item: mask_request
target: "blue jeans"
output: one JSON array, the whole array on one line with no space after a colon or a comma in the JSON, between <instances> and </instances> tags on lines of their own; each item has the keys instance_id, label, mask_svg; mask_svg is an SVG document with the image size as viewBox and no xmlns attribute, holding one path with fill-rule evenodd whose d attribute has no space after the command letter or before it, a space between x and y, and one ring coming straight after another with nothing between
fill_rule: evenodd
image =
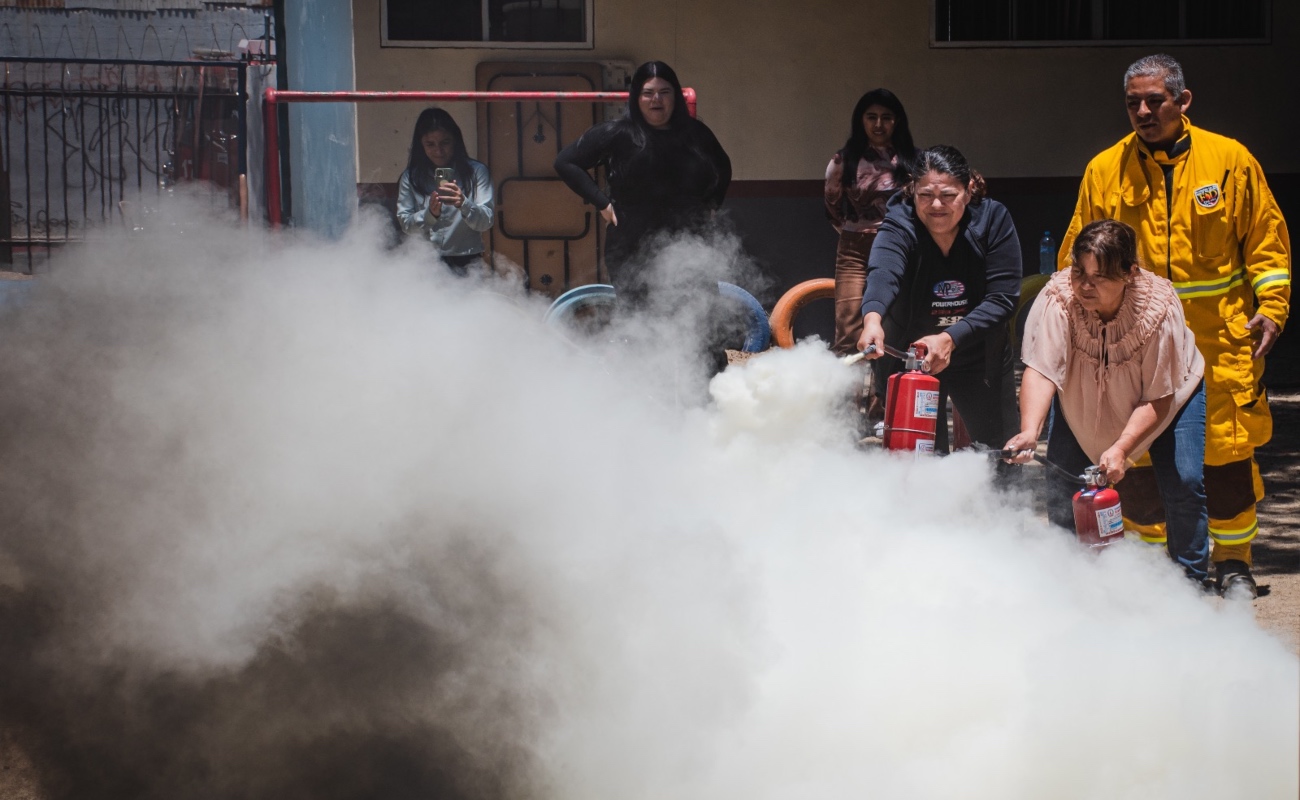
<instances>
[{"instance_id":1,"label":"blue jeans","mask_svg":"<svg viewBox=\"0 0 1300 800\"><path fill-rule=\"evenodd\" d=\"M1167 544L1169 556L1181 565L1190 578L1200 582L1208 577L1209 555L1208 519L1203 478L1203 467L1205 444L1205 391L1203 381L1195 393L1177 412L1170 424L1153 442L1149 451L1158 487L1165 509ZM1061 414L1058 402L1054 398L1048 437L1047 461L1069 474L1080 475L1092 462L1083 452ZM1049 467L1047 471L1048 512L1051 522L1073 530L1072 496L1082 486Z\"/></svg>"}]
</instances>

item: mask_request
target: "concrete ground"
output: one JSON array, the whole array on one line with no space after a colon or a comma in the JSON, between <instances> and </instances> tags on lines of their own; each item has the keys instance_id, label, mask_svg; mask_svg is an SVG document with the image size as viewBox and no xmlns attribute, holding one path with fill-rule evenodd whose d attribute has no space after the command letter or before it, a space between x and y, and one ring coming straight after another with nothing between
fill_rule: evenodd
<instances>
[{"instance_id":1,"label":"concrete ground","mask_svg":"<svg viewBox=\"0 0 1300 800\"><path fill-rule=\"evenodd\" d=\"M1259 506L1260 534L1253 547L1254 571L1259 584L1269 586L1269 592L1254 602L1256 616L1261 624L1288 640L1295 651L1300 652L1300 392L1270 395L1270 405L1274 418L1274 439L1257 454L1267 495Z\"/></svg>"}]
</instances>

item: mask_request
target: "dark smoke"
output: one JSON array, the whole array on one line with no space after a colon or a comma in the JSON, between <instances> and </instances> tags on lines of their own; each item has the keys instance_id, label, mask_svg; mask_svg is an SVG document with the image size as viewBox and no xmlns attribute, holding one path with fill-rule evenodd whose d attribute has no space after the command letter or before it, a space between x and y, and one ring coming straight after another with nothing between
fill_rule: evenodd
<instances>
[{"instance_id":1,"label":"dark smoke","mask_svg":"<svg viewBox=\"0 0 1300 800\"><path fill-rule=\"evenodd\" d=\"M202 580L205 576L177 554L178 542L202 530L219 553L224 525L234 541L257 541L257 534L237 527L273 515L236 506L293 504L294 500L236 492L237 472L268 457L268 442L235 424L252 410L206 389L248 377L238 367L255 349L291 347L292 309L277 307L274 293L259 309L244 287L250 271L222 269L219 259L256 259L260 250L171 235L147 244L116 242L76 254L39 279L25 310L0 317L0 568L0 692L0 727L33 764L47 798L440 798L492 800L538 795L539 781L530 747L546 716L547 701L514 674L526 661L535 626L532 601L499 573L496 549L505 533L448 522L427 506L386 519L338 522L375 528L341 532L357 539L425 543L376 568L373 554L358 552L356 576L325 572L278 588L268 611L213 608L213 615L240 616L230 648L196 658L193 650L168 653L155 638L133 643L132 626L192 612L133 594L139 587ZM204 246L216 248L201 270L174 260ZM316 536L338 531L305 529L297 545L309 554ZM211 362L178 371L175 366L199 351ZM216 456L209 445L229 434L238 440ZM250 320L256 331L243 338L231 317ZM241 567L252 573L268 566L251 559Z\"/></svg>"},{"instance_id":2,"label":"dark smoke","mask_svg":"<svg viewBox=\"0 0 1300 800\"><path fill-rule=\"evenodd\" d=\"M299 623L276 641L264 644L250 663L235 672L198 677L174 671L157 673L147 664L130 663L70 670L44 647L59 637L63 613L33 591L6 590L0 605L4 661L3 722L37 766L50 798L467 798L509 798L527 795L532 776L527 743L537 708L477 673L473 642L435 629L394 607L343 607L321 597Z\"/></svg>"}]
</instances>

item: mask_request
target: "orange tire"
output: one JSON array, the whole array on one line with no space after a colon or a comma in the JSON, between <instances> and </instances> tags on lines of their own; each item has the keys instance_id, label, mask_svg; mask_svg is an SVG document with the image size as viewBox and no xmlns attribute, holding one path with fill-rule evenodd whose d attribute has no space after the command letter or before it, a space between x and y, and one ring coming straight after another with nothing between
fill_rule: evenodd
<instances>
[{"instance_id":1,"label":"orange tire","mask_svg":"<svg viewBox=\"0 0 1300 800\"><path fill-rule=\"evenodd\" d=\"M770 316L770 324L773 338L778 347L789 348L794 346L793 324L795 319L804 306L816 300L834 298L835 287L833 278L821 278L801 282L786 292L776 304Z\"/></svg>"}]
</instances>

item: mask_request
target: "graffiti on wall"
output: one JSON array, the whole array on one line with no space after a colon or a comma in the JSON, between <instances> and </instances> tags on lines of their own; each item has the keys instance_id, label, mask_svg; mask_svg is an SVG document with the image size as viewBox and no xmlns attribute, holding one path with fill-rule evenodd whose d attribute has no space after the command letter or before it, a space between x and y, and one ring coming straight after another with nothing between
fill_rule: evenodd
<instances>
[{"instance_id":1,"label":"graffiti on wall","mask_svg":"<svg viewBox=\"0 0 1300 800\"><path fill-rule=\"evenodd\" d=\"M99 0L94 8L83 2L76 8L8 7L0 0L0 56L67 59L184 60L199 55L232 56L238 52L240 41L267 37L271 24L269 1L256 7L192 0L190 9L181 7L183 0L169 0L167 8L158 8L157 0L139 0L140 8L124 8L121 0Z\"/></svg>"},{"instance_id":2,"label":"graffiti on wall","mask_svg":"<svg viewBox=\"0 0 1300 800\"><path fill-rule=\"evenodd\" d=\"M9 239L72 240L86 227L121 220L121 201L160 193L178 182L202 180L229 194L236 188L239 163L239 68L195 63L178 66L7 62L0 99L3 103L3 192L7 195Z\"/></svg>"}]
</instances>

